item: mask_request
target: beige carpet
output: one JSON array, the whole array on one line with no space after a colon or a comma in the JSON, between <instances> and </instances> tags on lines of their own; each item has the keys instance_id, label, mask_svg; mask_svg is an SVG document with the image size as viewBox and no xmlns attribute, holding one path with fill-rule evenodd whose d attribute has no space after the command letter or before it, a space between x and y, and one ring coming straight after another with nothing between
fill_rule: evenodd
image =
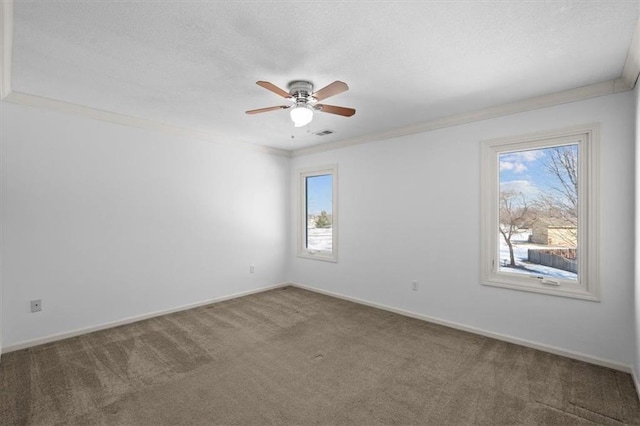
<instances>
[{"instance_id":1,"label":"beige carpet","mask_svg":"<svg viewBox=\"0 0 640 426\"><path fill-rule=\"evenodd\" d=\"M496 425L501 424L640 424L640 409L631 378L628 374L478 336L298 289L287 287L3 355L0 367L0 424L106 424L131 425L194 424L297 424L422 424L445 425L470 424Z\"/></svg>"}]
</instances>

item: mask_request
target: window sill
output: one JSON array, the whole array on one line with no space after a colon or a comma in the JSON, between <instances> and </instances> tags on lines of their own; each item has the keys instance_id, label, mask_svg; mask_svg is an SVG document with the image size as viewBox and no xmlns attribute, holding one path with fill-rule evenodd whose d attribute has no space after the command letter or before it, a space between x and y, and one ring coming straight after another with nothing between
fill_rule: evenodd
<instances>
[{"instance_id":1,"label":"window sill","mask_svg":"<svg viewBox=\"0 0 640 426\"><path fill-rule=\"evenodd\" d=\"M515 282L505 279L496 278L486 279L482 281L482 285L510 289L536 293L563 297L600 302L600 298L596 295L582 288L565 286L549 286L535 282L531 283Z\"/></svg>"},{"instance_id":2,"label":"window sill","mask_svg":"<svg viewBox=\"0 0 640 426\"><path fill-rule=\"evenodd\" d=\"M323 261L328 262L337 263L337 258L334 253L320 252L301 251L303 252L298 252L297 257L303 258Z\"/></svg>"}]
</instances>

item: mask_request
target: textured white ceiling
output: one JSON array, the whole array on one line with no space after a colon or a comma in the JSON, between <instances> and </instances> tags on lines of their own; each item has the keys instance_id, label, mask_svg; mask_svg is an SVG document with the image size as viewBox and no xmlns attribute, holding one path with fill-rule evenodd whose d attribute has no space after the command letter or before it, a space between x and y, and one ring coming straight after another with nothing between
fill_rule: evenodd
<instances>
[{"instance_id":1,"label":"textured white ceiling","mask_svg":"<svg viewBox=\"0 0 640 426\"><path fill-rule=\"evenodd\" d=\"M639 1L468 2L314 2L96 1L38 2L17 0L14 6L13 90L208 132L219 140L248 142L290 150L424 122L434 118L501 104L620 77L638 17ZM348 82L350 90L323 102L358 109L351 119L317 112L309 128L294 129L286 110L250 116L244 110L283 104L283 99L254 84L258 80L267 80L285 89L288 81L308 78L319 88L336 80ZM322 138L306 132L333 129L336 133Z\"/></svg>"}]
</instances>

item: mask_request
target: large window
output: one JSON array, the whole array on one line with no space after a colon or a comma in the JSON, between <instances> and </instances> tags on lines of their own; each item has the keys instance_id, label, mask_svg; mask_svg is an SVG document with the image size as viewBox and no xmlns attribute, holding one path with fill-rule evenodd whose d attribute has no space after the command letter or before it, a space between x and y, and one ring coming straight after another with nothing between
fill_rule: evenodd
<instances>
[{"instance_id":1,"label":"large window","mask_svg":"<svg viewBox=\"0 0 640 426\"><path fill-rule=\"evenodd\" d=\"M598 234L597 125L517 138L484 141L482 147L482 232L481 271L483 284L584 299L599 300L598 270Z\"/></svg>"},{"instance_id":2,"label":"large window","mask_svg":"<svg viewBox=\"0 0 640 426\"><path fill-rule=\"evenodd\" d=\"M300 211L298 255L304 257L337 262L337 165L303 170L299 172L300 192Z\"/></svg>"}]
</instances>

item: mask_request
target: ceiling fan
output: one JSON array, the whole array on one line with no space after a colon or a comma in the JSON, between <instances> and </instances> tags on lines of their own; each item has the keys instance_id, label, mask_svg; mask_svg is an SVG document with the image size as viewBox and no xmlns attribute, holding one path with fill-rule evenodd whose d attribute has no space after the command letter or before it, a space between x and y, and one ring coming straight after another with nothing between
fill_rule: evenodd
<instances>
[{"instance_id":1,"label":"ceiling fan","mask_svg":"<svg viewBox=\"0 0 640 426\"><path fill-rule=\"evenodd\" d=\"M259 81L255 83L260 86L292 102L288 105L275 106L245 111L248 114L254 114L283 109L291 109L290 115L295 127L301 127L310 123L313 118L313 110L317 111L349 117L353 116L357 110L351 108L322 104L317 102L346 91L349 89L346 83L340 81L336 81L315 92L313 90L313 85L310 81L297 80L288 84L289 93L282 89L267 81Z\"/></svg>"}]
</instances>

